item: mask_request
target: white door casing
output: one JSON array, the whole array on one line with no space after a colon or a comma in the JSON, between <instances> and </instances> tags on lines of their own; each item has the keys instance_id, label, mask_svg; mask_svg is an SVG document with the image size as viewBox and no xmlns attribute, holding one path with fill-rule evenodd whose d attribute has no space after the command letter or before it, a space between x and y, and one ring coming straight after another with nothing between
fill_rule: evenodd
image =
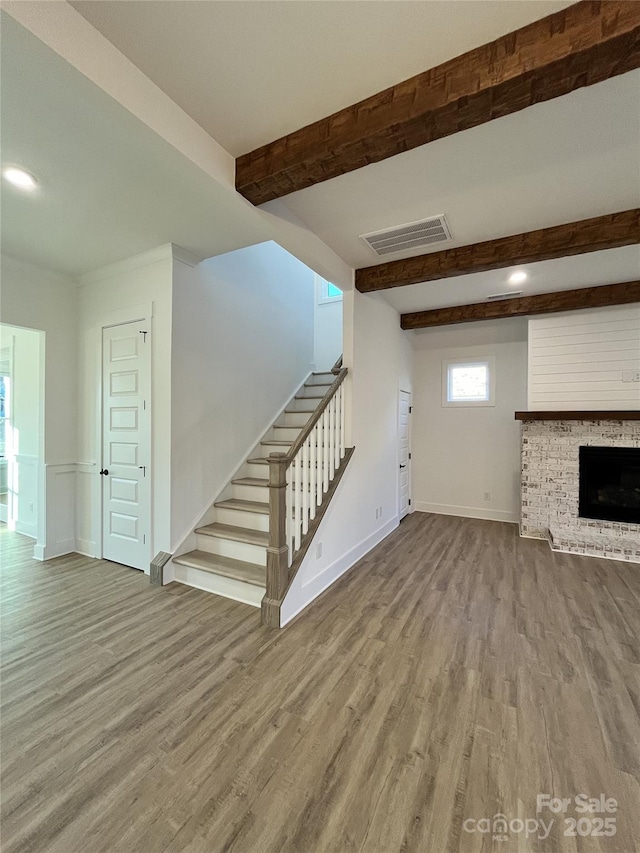
<instances>
[{"instance_id":1,"label":"white door casing","mask_svg":"<svg viewBox=\"0 0 640 853\"><path fill-rule=\"evenodd\" d=\"M143 570L150 564L151 477L150 464L151 455L150 354L151 343L148 324L144 320L104 328L102 335L102 524L103 528L102 554L105 559Z\"/></svg>"},{"instance_id":2,"label":"white door casing","mask_svg":"<svg viewBox=\"0 0 640 853\"><path fill-rule=\"evenodd\" d=\"M410 454L410 425L411 393L401 390L399 394L398 423L399 460L398 481L398 515L400 521L410 512L411 459Z\"/></svg>"}]
</instances>

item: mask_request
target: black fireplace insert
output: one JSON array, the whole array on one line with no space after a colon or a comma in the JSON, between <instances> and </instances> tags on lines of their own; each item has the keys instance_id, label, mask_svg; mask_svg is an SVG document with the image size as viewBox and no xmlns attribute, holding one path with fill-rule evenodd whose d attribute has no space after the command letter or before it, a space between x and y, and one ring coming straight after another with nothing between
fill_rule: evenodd
<instances>
[{"instance_id":1,"label":"black fireplace insert","mask_svg":"<svg viewBox=\"0 0 640 853\"><path fill-rule=\"evenodd\" d=\"M580 517L640 524L640 448L597 447L583 446L579 448L579 513Z\"/></svg>"}]
</instances>

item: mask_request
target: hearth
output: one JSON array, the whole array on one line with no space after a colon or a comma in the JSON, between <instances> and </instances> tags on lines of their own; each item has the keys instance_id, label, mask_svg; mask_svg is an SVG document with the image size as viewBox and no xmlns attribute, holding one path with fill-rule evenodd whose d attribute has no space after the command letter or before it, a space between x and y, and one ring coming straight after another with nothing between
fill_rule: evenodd
<instances>
[{"instance_id":1,"label":"hearth","mask_svg":"<svg viewBox=\"0 0 640 853\"><path fill-rule=\"evenodd\" d=\"M579 517L630 523L640 523L640 448L580 446L579 451Z\"/></svg>"}]
</instances>

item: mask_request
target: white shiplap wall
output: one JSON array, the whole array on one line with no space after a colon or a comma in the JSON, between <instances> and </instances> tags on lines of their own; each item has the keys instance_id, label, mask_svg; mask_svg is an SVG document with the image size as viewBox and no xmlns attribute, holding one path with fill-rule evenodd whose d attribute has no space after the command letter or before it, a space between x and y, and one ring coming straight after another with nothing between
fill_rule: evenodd
<instances>
[{"instance_id":1,"label":"white shiplap wall","mask_svg":"<svg viewBox=\"0 0 640 853\"><path fill-rule=\"evenodd\" d=\"M528 410L628 410L640 408L640 382L623 381L623 374L629 371L640 371L640 304L561 314L530 319L529 323Z\"/></svg>"}]
</instances>

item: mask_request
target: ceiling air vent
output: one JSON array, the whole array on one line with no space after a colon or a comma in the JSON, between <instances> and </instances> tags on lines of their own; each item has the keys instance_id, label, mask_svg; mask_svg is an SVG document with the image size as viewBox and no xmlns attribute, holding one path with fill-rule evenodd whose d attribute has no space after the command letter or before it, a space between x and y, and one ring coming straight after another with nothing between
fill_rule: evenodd
<instances>
[{"instance_id":1,"label":"ceiling air vent","mask_svg":"<svg viewBox=\"0 0 640 853\"><path fill-rule=\"evenodd\" d=\"M451 234L444 215L439 215L423 220L406 224L401 226L360 236L363 241L379 256L405 251L428 246L438 243L451 241Z\"/></svg>"},{"instance_id":2,"label":"ceiling air vent","mask_svg":"<svg viewBox=\"0 0 640 853\"><path fill-rule=\"evenodd\" d=\"M520 296L523 291L518 291L504 292L490 295L486 297L487 300L492 301L507 299Z\"/></svg>"}]
</instances>

